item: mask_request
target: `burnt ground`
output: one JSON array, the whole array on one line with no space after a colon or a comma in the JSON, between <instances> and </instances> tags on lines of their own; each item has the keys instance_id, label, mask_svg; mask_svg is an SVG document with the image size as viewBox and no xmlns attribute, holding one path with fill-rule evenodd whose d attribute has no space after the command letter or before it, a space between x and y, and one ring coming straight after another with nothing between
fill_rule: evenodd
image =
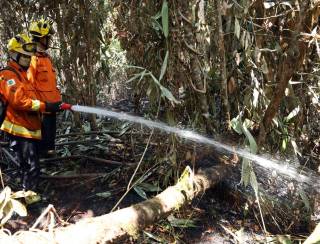
<instances>
[{"instance_id":1,"label":"burnt ground","mask_svg":"<svg viewBox=\"0 0 320 244\"><path fill-rule=\"evenodd\" d=\"M113 128L108 120L103 128L112 128L95 133L76 132L72 135L69 127L59 132L60 136L57 137L57 158L41 161L41 167L43 176L38 191L42 198L41 202L28 206L28 216L23 218L16 215L4 226L13 233L20 230L28 230L48 205L52 204L60 218L69 223L74 223L83 218L102 215L109 212L124 193L137 162L139 161L143 151L147 144L148 133L140 132L145 130L132 130L130 124L124 124L120 127ZM275 213L265 217L267 229L270 233L264 234L260 216L256 203L252 196L252 189L246 190L238 186L240 179L239 169L214 189L208 191L201 197L196 199L188 206L176 213L146 229L137 240L127 240L132 243L236 243L241 240L251 243L257 243L267 236L272 240L280 238L277 234L287 233L292 234L291 239L297 240L311 232L308 226L300 218L292 220L292 216L285 216ZM151 142L145 157L145 162L138 173L137 178L150 169L155 169L145 178L144 183L154 186L158 184L162 188L155 191L145 191L146 197L151 197L168 186L174 184L177 175L166 170L179 161L177 170L181 172L187 163L191 165L193 160L202 167L212 166L212 162L216 162L217 154L211 149L190 145L181 148L183 155L189 155L189 150L196 155L192 160L172 156L172 149L166 148L167 135L161 141L161 136L156 135L156 142ZM143 195L132 189L120 204L119 208L126 207L144 200ZM8 158L2 155L2 170L7 184L12 186L14 179L7 170ZM44 229L48 227L49 219L45 217L38 228ZM266 183L270 175L258 175L262 183ZM166 154L164 158L156 159L154 155L162 155ZM285 183L282 188L286 191L287 187ZM299 211L296 215L300 215Z\"/></svg>"},{"instance_id":2,"label":"burnt ground","mask_svg":"<svg viewBox=\"0 0 320 244\"><path fill-rule=\"evenodd\" d=\"M250 243L265 242L265 237L257 209L249 206L250 202L240 193L231 188L229 182L222 182L199 198L195 199L192 203L173 215L146 229L137 240L128 240L128 243L170 243L174 242L181 243L237 243L237 239ZM42 179L39 191L43 198L41 202L28 206L29 215L24 218L15 216L4 226L13 233L19 230L26 230L31 227L36 220L49 204L53 204L59 216L69 223L74 223L83 218L98 216L109 212L124 192L128 180L126 167L102 166L83 160L78 168L76 173L66 171L70 167L74 167L74 162L67 162L63 161L46 164L42 163L42 168L52 168L66 172L65 178L53 179ZM145 200L132 190L120 204L119 209ZM108 177L90 178L66 178L71 175L76 176L90 172L104 172L108 173ZM295 241L309 233L307 229L300 228L299 232L295 230ZM277 230L269 234L270 238L276 239ZM47 220L43 219L41 228L45 228L48 224ZM268 224L268 230L272 229L272 220Z\"/></svg>"},{"instance_id":3,"label":"burnt ground","mask_svg":"<svg viewBox=\"0 0 320 244\"><path fill-rule=\"evenodd\" d=\"M150 233L156 238L151 238L143 232L138 240L127 242L136 243L156 243L155 240L164 243L177 241L179 243L237 243L228 230L233 233L243 228L243 240L251 240L247 243L256 243L257 240L262 239L263 234L262 229L258 222L253 215L249 213L245 217L244 212L245 200L226 192L222 183L214 189L208 191L201 197L194 200L191 205L185 207L179 212L174 214L174 218L185 220L183 223L175 223L169 218L148 228L145 232ZM83 218L98 216L109 212L125 190L121 190L114 189L112 196L107 198L97 197L96 193L105 192L106 188L101 185L99 181L94 182L70 182L70 180L60 180L59 183L55 182L50 182L47 188L50 194L42 194L45 198L44 200L28 207L29 214L24 219L16 216L4 226L13 232L20 230L28 230L45 209L49 203L54 206L59 216L64 220L70 223L74 223ZM145 200L133 191L127 195L119 207L122 208ZM42 225L43 228L48 224L44 218Z\"/></svg>"}]
</instances>

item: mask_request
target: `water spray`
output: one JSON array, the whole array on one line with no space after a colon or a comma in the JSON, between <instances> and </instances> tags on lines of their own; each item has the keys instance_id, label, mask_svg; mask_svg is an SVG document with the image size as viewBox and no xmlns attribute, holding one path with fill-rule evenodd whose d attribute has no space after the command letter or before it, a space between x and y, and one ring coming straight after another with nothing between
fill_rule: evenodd
<instances>
[{"instance_id":1,"label":"water spray","mask_svg":"<svg viewBox=\"0 0 320 244\"><path fill-rule=\"evenodd\" d=\"M242 157L250 160L266 169L274 170L280 173L298 181L298 182L305 183L312 186L315 189L320 192L320 186L319 177L310 174L306 175L301 173L299 174L293 166L289 164L283 164L283 162L276 160L271 160L251 153L244 149L240 148L236 148L220 142L211 138L206 137L199 134L190 130L182 129L170 126L162 122L157 122L145 119L141 117L137 116L130 115L122 112L116 112L101 108L92 107L76 105L71 106L72 111L94 114L98 115L131 122L141 124L146 126L150 128L154 128L159 129L168 133L173 133L182 138L202 144L210 145L221 151L225 151L229 153L235 153Z\"/></svg>"}]
</instances>

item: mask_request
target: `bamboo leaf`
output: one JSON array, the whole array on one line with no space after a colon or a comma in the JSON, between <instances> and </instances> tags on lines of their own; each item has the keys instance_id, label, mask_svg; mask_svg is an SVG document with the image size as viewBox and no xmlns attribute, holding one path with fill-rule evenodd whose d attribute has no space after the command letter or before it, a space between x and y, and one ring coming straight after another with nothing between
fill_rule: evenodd
<instances>
[{"instance_id":1,"label":"bamboo leaf","mask_svg":"<svg viewBox=\"0 0 320 244\"><path fill-rule=\"evenodd\" d=\"M96 196L103 198L108 198L113 194L109 191L106 192L96 193Z\"/></svg>"},{"instance_id":2,"label":"bamboo leaf","mask_svg":"<svg viewBox=\"0 0 320 244\"><path fill-rule=\"evenodd\" d=\"M251 172L250 174L251 168L250 163L248 159L244 158L242 162L241 177L241 183L246 187L247 187L250 181L250 176Z\"/></svg>"},{"instance_id":3,"label":"bamboo leaf","mask_svg":"<svg viewBox=\"0 0 320 244\"><path fill-rule=\"evenodd\" d=\"M252 187L254 191L256 196L258 197L258 184L256 176L252 168L251 167L250 178L250 184Z\"/></svg>"},{"instance_id":4,"label":"bamboo leaf","mask_svg":"<svg viewBox=\"0 0 320 244\"><path fill-rule=\"evenodd\" d=\"M10 199L11 191L10 187L6 186L2 191L0 195L0 218L2 218L3 214L3 210L7 203Z\"/></svg>"},{"instance_id":5,"label":"bamboo leaf","mask_svg":"<svg viewBox=\"0 0 320 244\"><path fill-rule=\"evenodd\" d=\"M287 147L288 140L289 139L285 138L282 140L281 149L283 151L285 151Z\"/></svg>"},{"instance_id":6,"label":"bamboo leaf","mask_svg":"<svg viewBox=\"0 0 320 244\"><path fill-rule=\"evenodd\" d=\"M152 239L153 239L159 243L165 243L163 240L158 237L154 235L149 232L145 231L142 232L148 237Z\"/></svg>"},{"instance_id":7,"label":"bamboo leaf","mask_svg":"<svg viewBox=\"0 0 320 244\"><path fill-rule=\"evenodd\" d=\"M137 83L138 86L146 74L147 70L145 70L140 73L140 78L138 82Z\"/></svg>"},{"instance_id":8,"label":"bamboo leaf","mask_svg":"<svg viewBox=\"0 0 320 244\"><path fill-rule=\"evenodd\" d=\"M159 12L155 15L150 17L153 19L156 20L160 18L161 16L161 12Z\"/></svg>"},{"instance_id":9,"label":"bamboo leaf","mask_svg":"<svg viewBox=\"0 0 320 244\"><path fill-rule=\"evenodd\" d=\"M139 186L140 187L146 191L151 192L157 192L161 191L161 188L158 186L153 185L148 183L140 183Z\"/></svg>"},{"instance_id":10,"label":"bamboo leaf","mask_svg":"<svg viewBox=\"0 0 320 244\"><path fill-rule=\"evenodd\" d=\"M12 194L11 197L12 198L14 199L19 198L30 196L33 196L38 195L34 192L29 190L27 191L19 191Z\"/></svg>"},{"instance_id":11,"label":"bamboo leaf","mask_svg":"<svg viewBox=\"0 0 320 244\"><path fill-rule=\"evenodd\" d=\"M287 122L291 120L293 118L298 114L300 110L300 106L297 107L290 112L289 115L284 118L284 121Z\"/></svg>"},{"instance_id":12,"label":"bamboo leaf","mask_svg":"<svg viewBox=\"0 0 320 244\"><path fill-rule=\"evenodd\" d=\"M133 81L141 76L142 72L137 74L136 74L128 80L124 83L129 83Z\"/></svg>"},{"instance_id":13,"label":"bamboo leaf","mask_svg":"<svg viewBox=\"0 0 320 244\"><path fill-rule=\"evenodd\" d=\"M148 74L152 77L152 78L156 85L157 84L158 86L162 86L161 85L158 79L151 73Z\"/></svg>"},{"instance_id":14,"label":"bamboo leaf","mask_svg":"<svg viewBox=\"0 0 320 244\"><path fill-rule=\"evenodd\" d=\"M13 213L14 212L13 207L11 200L10 199L4 207L3 210L3 218L1 220L0 224L1 226L5 224L11 217Z\"/></svg>"},{"instance_id":15,"label":"bamboo leaf","mask_svg":"<svg viewBox=\"0 0 320 244\"><path fill-rule=\"evenodd\" d=\"M243 124L242 128L243 132L248 140L250 145L250 149L251 153L252 153L256 154L257 152L257 145L255 140L252 135L247 128L245 124Z\"/></svg>"},{"instance_id":16,"label":"bamboo leaf","mask_svg":"<svg viewBox=\"0 0 320 244\"><path fill-rule=\"evenodd\" d=\"M239 119L240 116L238 114L238 116L232 119L231 121L231 125L232 129L240 135L242 134L241 123L241 121Z\"/></svg>"},{"instance_id":17,"label":"bamboo leaf","mask_svg":"<svg viewBox=\"0 0 320 244\"><path fill-rule=\"evenodd\" d=\"M175 227L184 228L197 227L197 225L196 225L194 220L190 219L181 219L183 218L179 219L177 218L172 215L169 215L171 216L167 216L169 217L167 218L171 225L171 226Z\"/></svg>"},{"instance_id":18,"label":"bamboo leaf","mask_svg":"<svg viewBox=\"0 0 320 244\"><path fill-rule=\"evenodd\" d=\"M162 96L166 97L169 100L174 103L178 104L180 103L166 87L162 86L157 78L151 73L150 74L150 75L155 83L156 84L158 85L161 91Z\"/></svg>"},{"instance_id":19,"label":"bamboo leaf","mask_svg":"<svg viewBox=\"0 0 320 244\"><path fill-rule=\"evenodd\" d=\"M304 190L300 188L299 189L298 191L301 198L307 210L309 211L311 210L310 203L310 202Z\"/></svg>"},{"instance_id":20,"label":"bamboo leaf","mask_svg":"<svg viewBox=\"0 0 320 244\"><path fill-rule=\"evenodd\" d=\"M23 217L27 216L27 210L25 206L26 205L24 205L20 202L14 199L11 199L12 206L14 211L20 216Z\"/></svg>"},{"instance_id":21,"label":"bamboo leaf","mask_svg":"<svg viewBox=\"0 0 320 244\"><path fill-rule=\"evenodd\" d=\"M291 139L290 141L296 155L297 155L301 156L301 152L300 152L296 143L295 140Z\"/></svg>"},{"instance_id":22,"label":"bamboo leaf","mask_svg":"<svg viewBox=\"0 0 320 244\"><path fill-rule=\"evenodd\" d=\"M139 196L145 199L148 199L146 194L144 190L141 188L137 186L135 186L134 189Z\"/></svg>"},{"instance_id":23,"label":"bamboo leaf","mask_svg":"<svg viewBox=\"0 0 320 244\"><path fill-rule=\"evenodd\" d=\"M254 108L257 108L259 99L259 93L258 89L254 88L253 91L253 99L252 103Z\"/></svg>"},{"instance_id":24,"label":"bamboo leaf","mask_svg":"<svg viewBox=\"0 0 320 244\"><path fill-rule=\"evenodd\" d=\"M245 42L245 46L244 47L246 51L251 45L251 37L249 32L246 33Z\"/></svg>"},{"instance_id":25,"label":"bamboo leaf","mask_svg":"<svg viewBox=\"0 0 320 244\"><path fill-rule=\"evenodd\" d=\"M172 102L173 102L177 104L181 103L173 96L173 95L169 90L161 85L160 84L160 89L162 93L162 95Z\"/></svg>"},{"instance_id":26,"label":"bamboo leaf","mask_svg":"<svg viewBox=\"0 0 320 244\"><path fill-rule=\"evenodd\" d=\"M168 37L169 31L169 25L168 8L168 4L166 0L164 0L163 3L161 13L162 21L162 25L163 33L166 39Z\"/></svg>"},{"instance_id":27,"label":"bamboo leaf","mask_svg":"<svg viewBox=\"0 0 320 244\"><path fill-rule=\"evenodd\" d=\"M239 22L237 18L235 18L235 28L234 26L235 30L235 34L238 39L240 39L240 26Z\"/></svg>"},{"instance_id":28,"label":"bamboo leaf","mask_svg":"<svg viewBox=\"0 0 320 244\"><path fill-rule=\"evenodd\" d=\"M166 51L166 53L161 69L160 78L159 76L159 80L160 82L163 78L166 72L168 61L169 51Z\"/></svg>"},{"instance_id":29,"label":"bamboo leaf","mask_svg":"<svg viewBox=\"0 0 320 244\"><path fill-rule=\"evenodd\" d=\"M263 56L262 61L261 69L264 74L268 74L269 70L268 69L268 65L264 57Z\"/></svg>"},{"instance_id":30,"label":"bamboo leaf","mask_svg":"<svg viewBox=\"0 0 320 244\"><path fill-rule=\"evenodd\" d=\"M27 196L25 198L26 204L29 205L40 201L41 199L41 197L40 196L36 194L37 195L33 195Z\"/></svg>"}]
</instances>

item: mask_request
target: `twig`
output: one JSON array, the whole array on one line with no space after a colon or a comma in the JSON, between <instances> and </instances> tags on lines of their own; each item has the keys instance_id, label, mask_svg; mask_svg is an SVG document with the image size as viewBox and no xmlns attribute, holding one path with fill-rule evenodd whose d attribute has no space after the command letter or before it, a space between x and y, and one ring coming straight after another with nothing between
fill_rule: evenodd
<instances>
[{"instance_id":1,"label":"twig","mask_svg":"<svg viewBox=\"0 0 320 244\"><path fill-rule=\"evenodd\" d=\"M265 234L267 234L266 225L265 227L264 217L263 216L261 207L259 197L257 193L256 196L256 197L258 205L259 211L261 218L263 227Z\"/></svg>"},{"instance_id":2,"label":"twig","mask_svg":"<svg viewBox=\"0 0 320 244\"><path fill-rule=\"evenodd\" d=\"M4 187L4 183L2 173L1 166L0 169L0 176L2 188L4 189L5 185Z\"/></svg>"},{"instance_id":3,"label":"twig","mask_svg":"<svg viewBox=\"0 0 320 244\"><path fill-rule=\"evenodd\" d=\"M7 150L8 149L6 149L2 147L1 148L1 149L7 157L9 157L10 160L18 167L20 167L20 165L16 160Z\"/></svg>"},{"instance_id":4,"label":"twig","mask_svg":"<svg viewBox=\"0 0 320 244\"><path fill-rule=\"evenodd\" d=\"M110 160L104 159L92 157L93 156L85 156L86 159L91 160L95 162L110 164L115 165L135 165L131 163L126 163Z\"/></svg>"},{"instance_id":5,"label":"twig","mask_svg":"<svg viewBox=\"0 0 320 244\"><path fill-rule=\"evenodd\" d=\"M86 174L68 175L56 175L52 176L48 175L42 175L39 177L43 179L62 180L72 179L83 178L97 177L102 177L106 175L107 174L101 173L86 173Z\"/></svg>"},{"instance_id":6,"label":"twig","mask_svg":"<svg viewBox=\"0 0 320 244\"><path fill-rule=\"evenodd\" d=\"M221 227L229 234L237 241L240 243L242 243L242 241L239 237L226 227L224 225L220 224Z\"/></svg>"},{"instance_id":7,"label":"twig","mask_svg":"<svg viewBox=\"0 0 320 244\"><path fill-rule=\"evenodd\" d=\"M50 210L48 217L49 217L49 221L48 221L49 223L48 230L51 234L52 233L55 226L55 217L53 212L51 211Z\"/></svg>"},{"instance_id":8,"label":"twig","mask_svg":"<svg viewBox=\"0 0 320 244\"><path fill-rule=\"evenodd\" d=\"M263 17L253 17L249 16L253 19L256 20L264 20L268 19L281 17L286 15L292 12L300 12L300 10L295 9L291 9L289 10L288 10L280 14L271 16Z\"/></svg>"},{"instance_id":9,"label":"twig","mask_svg":"<svg viewBox=\"0 0 320 244\"><path fill-rule=\"evenodd\" d=\"M130 186L142 162L146 152L149 146L150 141L152 137L153 133L154 130L153 129L148 139L148 141L144 151L136 168L133 174L134 175L132 175L127 187L127 190L129 190L131 186Z\"/></svg>"},{"instance_id":10,"label":"twig","mask_svg":"<svg viewBox=\"0 0 320 244\"><path fill-rule=\"evenodd\" d=\"M108 164L117 165L134 165L131 163L125 163L117 161L110 160L99 158L94 157L90 156L80 155L72 155L70 156L60 157L45 159L41 159L40 162L44 162L46 163L51 162L62 161L76 159L85 159L90 160L96 162Z\"/></svg>"},{"instance_id":11,"label":"twig","mask_svg":"<svg viewBox=\"0 0 320 244\"><path fill-rule=\"evenodd\" d=\"M205 55L201 53L195 49L190 45L189 45L185 39L183 37L183 42L187 48L195 54L203 57Z\"/></svg>"},{"instance_id":12,"label":"twig","mask_svg":"<svg viewBox=\"0 0 320 244\"><path fill-rule=\"evenodd\" d=\"M55 208L53 206L52 210L51 210L59 222L60 223L64 225L65 225L68 223L62 219L61 218L58 214Z\"/></svg>"},{"instance_id":13,"label":"twig","mask_svg":"<svg viewBox=\"0 0 320 244\"><path fill-rule=\"evenodd\" d=\"M90 140L74 141L70 141L61 143L57 143L54 145L59 146L69 145L78 144L83 144L95 142L99 142L105 140L103 139L90 139Z\"/></svg>"},{"instance_id":14,"label":"twig","mask_svg":"<svg viewBox=\"0 0 320 244\"><path fill-rule=\"evenodd\" d=\"M32 230L36 228L40 222L45 216L47 214L48 214L53 207L52 203L51 205L50 203L47 207L41 214L33 225L29 230Z\"/></svg>"},{"instance_id":15,"label":"twig","mask_svg":"<svg viewBox=\"0 0 320 244\"><path fill-rule=\"evenodd\" d=\"M90 135L99 134L117 134L120 132L116 131L91 131L89 132L81 132L71 133L59 135L56 136L56 138L62 138L74 136Z\"/></svg>"},{"instance_id":16,"label":"twig","mask_svg":"<svg viewBox=\"0 0 320 244\"><path fill-rule=\"evenodd\" d=\"M69 155L71 156L58 157L52 158L40 159L40 162L44 162L46 163L60 161L70 160L82 158L86 157L83 155Z\"/></svg>"},{"instance_id":17,"label":"twig","mask_svg":"<svg viewBox=\"0 0 320 244\"><path fill-rule=\"evenodd\" d=\"M182 19L192 26L193 26L193 23L186 17L181 13L180 8L178 11L180 16L181 16Z\"/></svg>"},{"instance_id":18,"label":"twig","mask_svg":"<svg viewBox=\"0 0 320 244\"><path fill-rule=\"evenodd\" d=\"M126 191L115 205L111 210L110 212L113 212L119 205L124 198L130 191L135 185L134 183L131 187L131 184L144 158L146 152L149 146L150 141L152 137L153 133L154 130L152 129L150 136L149 136L147 144L144 151L136 168L127 186L127 190Z\"/></svg>"}]
</instances>

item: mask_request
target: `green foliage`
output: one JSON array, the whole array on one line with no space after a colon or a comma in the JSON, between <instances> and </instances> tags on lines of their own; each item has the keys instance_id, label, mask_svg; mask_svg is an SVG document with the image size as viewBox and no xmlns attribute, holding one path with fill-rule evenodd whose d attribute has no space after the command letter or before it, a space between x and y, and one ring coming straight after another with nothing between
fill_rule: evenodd
<instances>
[{"instance_id":1,"label":"green foliage","mask_svg":"<svg viewBox=\"0 0 320 244\"><path fill-rule=\"evenodd\" d=\"M177 218L172 215L171 215L167 218L170 223L170 225L174 227L185 228L190 228L199 227L196 224L196 220L194 219L189 219Z\"/></svg>"},{"instance_id":2,"label":"green foliage","mask_svg":"<svg viewBox=\"0 0 320 244\"><path fill-rule=\"evenodd\" d=\"M166 53L161 69L160 78L159 76L159 80L160 82L163 78L166 72L168 63L169 51L166 51Z\"/></svg>"},{"instance_id":3,"label":"green foliage","mask_svg":"<svg viewBox=\"0 0 320 244\"><path fill-rule=\"evenodd\" d=\"M142 69L142 71L141 72L136 74L127 81L127 83L133 82L133 81L138 79L139 78L137 85L139 85L143 78L148 77L148 76L151 77L151 80L155 86L152 86L148 88L151 89L148 93L150 95L151 95L152 89L155 88L159 89L160 91L161 96L162 96L168 99L173 104L178 104L180 103L173 95L168 89L161 84L159 79L158 79L149 71L140 67L132 66L128 66L131 68L135 68ZM168 58L167 55L166 55L163 66L162 65L161 73L160 78L162 78L161 76L163 76L166 69L167 61Z\"/></svg>"},{"instance_id":4,"label":"green foliage","mask_svg":"<svg viewBox=\"0 0 320 244\"><path fill-rule=\"evenodd\" d=\"M25 206L19 201L15 199L21 198L25 198L25 199L27 203L31 203L33 199L37 196L35 192L29 191L25 192L25 191L12 192L10 188L8 186L4 188L0 194L0 218L1 220L0 225L3 226L12 216L15 211L19 216L23 217L27 216L27 210Z\"/></svg>"},{"instance_id":5,"label":"green foliage","mask_svg":"<svg viewBox=\"0 0 320 244\"><path fill-rule=\"evenodd\" d=\"M253 122L248 119L244 119L246 120L242 123L240 114L238 116L232 119L231 122L231 128L239 134L244 134L248 141L250 146L250 152L256 154L257 152L257 145L255 140L252 135L248 129L249 128L253 125Z\"/></svg>"},{"instance_id":6,"label":"green foliage","mask_svg":"<svg viewBox=\"0 0 320 244\"><path fill-rule=\"evenodd\" d=\"M163 3L161 13L162 23L162 27L163 33L166 39L167 37L168 39L169 31L169 21L168 8L168 4L166 0L164 0Z\"/></svg>"},{"instance_id":7,"label":"green foliage","mask_svg":"<svg viewBox=\"0 0 320 244\"><path fill-rule=\"evenodd\" d=\"M258 153L257 152L257 145L255 140L252 135L249 131L248 128L250 128L253 124L253 122L247 119L242 123L241 117L239 114L238 116L232 119L231 121L231 125L234 130L239 134L244 134L249 144L250 152L254 154ZM246 187L250 184L254 191L257 197L258 195L258 184L255 173L254 172L251 161L246 158L243 158L242 161L241 179L241 183Z\"/></svg>"}]
</instances>

